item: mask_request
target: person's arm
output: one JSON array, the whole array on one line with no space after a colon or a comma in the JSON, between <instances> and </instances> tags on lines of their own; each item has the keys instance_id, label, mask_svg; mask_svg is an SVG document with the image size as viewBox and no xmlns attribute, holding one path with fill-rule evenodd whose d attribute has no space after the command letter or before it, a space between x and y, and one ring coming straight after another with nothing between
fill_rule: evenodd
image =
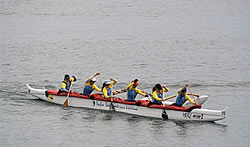
<instances>
[{"instance_id":1,"label":"person's arm","mask_svg":"<svg viewBox=\"0 0 250 147\"><path fill-rule=\"evenodd\" d=\"M163 87L163 91L166 92L170 91L168 90L170 89L165 86L161 86Z\"/></svg>"},{"instance_id":2,"label":"person's arm","mask_svg":"<svg viewBox=\"0 0 250 147\"><path fill-rule=\"evenodd\" d=\"M71 76L75 79L73 80L74 82L77 81L76 77L75 76Z\"/></svg>"},{"instance_id":3,"label":"person's arm","mask_svg":"<svg viewBox=\"0 0 250 147\"><path fill-rule=\"evenodd\" d=\"M195 94L187 93L187 95L192 95L198 97L200 96L197 94Z\"/></svg>"},{"instance_id":4,"label":"person's arm","mask_svg":"<svg viewBox=\"0 0 250 147\"><path fill-rule=\"evenodd\" d=\"M193 101L186 93L186 99L192 103L196 105L198 105L198 103Z\"/></svg>"},{"instance_id":5,"label":"person's arm","mask_svg":"<svg viewBox=\"0 0 250 147\"><path fill-rule=\"evenodd\" d=\"M155 90L152 95L153 98L159 101L162 101L162 99L158 97L157 92Z\"/></svg>"},{"instance_id":6,"label":"person's arm","mask_svg":"<svg viewBox=\"0 0 250 147\"><path fill-rule=\"evenodd\" d=\"M110 83L111 86L116 84L117 82L117 80L113 78L111 78L109 79L113 82Z\"/></svg>"},{"instance_id":7,"label":"person's arm","mask_svg":"<svg viewBox=\"0 0 250 147\"><path fill-rule=\"evenodd\" d=\"M86 81L86 83L90 82L92 79L98 75L100 75L100 72L97 72L97 73L89 77Z\"/></svg>"},{"instance_id":8,"label":"person's arm","mask_svg":"<svg viewBox=\"0 0 250 147\"><path fill-rule=\"evenodd\" d=\"M134 83L135 82L131 82L126 88L128 91L129 89Z\"/></svg>"},{"instance_id":9,"label":"person's arm","mask_svg":"<svg viewBox=\"0 0 250 147\"><path fill-rule=\"evenodd\" d=\"M98 91L101 92L101 88L100 90L94 83L93 88L94 89Z\"/></svg>"},{"instance_id":10,"label":"person's arm","mask_svg":"<svg viewBox=\"0 0 250 147\"><path fill-rule=\"evenodd\" d=\"M136 88L135 87L136 93L137 93L143 96L146 96L147 94L142 92L142 91Z\"/></svg>"},{"instance_id":11,"label":"person's arm","mask_svg":"<svg viewBox=\"0 0 250 147\"><path fill-rule=\"evenodd\" d=\"M60 90L64 92L68 92L68 90L66 90L66 85L63 81L62 84L62 85Z\"/></svg>"},{"instance_id":12,"label":"person's arm","mask_svg":"<svg viewBox=\"0 0 250 147\"><path fill-rule=\"evenodd\" d=\"M69 81L73 82L77 81L76 77L74 75L73 78L70 78Z\"/></svg>"},{"instance_id":13,"label":"person's arm","mask_svg":"<svg viewBox=\"0 0 250 147\"><path fill-rule=\"evenodd\" d=\"M103 89L103 92L104 98L110 98L110 96L108 96L107 89L105 86Z\"/></svg>"}]
</instances>

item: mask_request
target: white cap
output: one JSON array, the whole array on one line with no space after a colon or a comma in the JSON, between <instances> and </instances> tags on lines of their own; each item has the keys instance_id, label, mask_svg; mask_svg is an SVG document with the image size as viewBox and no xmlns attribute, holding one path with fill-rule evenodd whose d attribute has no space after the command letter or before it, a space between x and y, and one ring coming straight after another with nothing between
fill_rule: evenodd
<instances>
[{"instance_id":1,"label":"white cap","mask_svg":"<svg viewBox=\"0 0 250 147\"><path fill-rule=\"evenodd\" d=\"M112 82L110 81L104 81L105 86L106 85L108 85Z\"/></svg>"},{"instance_id":2,"label":"white cap","mask_svg":"<svg viewBox=\"0 0 250 147\"><path fill-rule=\"evenodd\" d=\"M96 82L96 78L94 76L91 80L91 81Z\"/></svg>"}]
</instances>

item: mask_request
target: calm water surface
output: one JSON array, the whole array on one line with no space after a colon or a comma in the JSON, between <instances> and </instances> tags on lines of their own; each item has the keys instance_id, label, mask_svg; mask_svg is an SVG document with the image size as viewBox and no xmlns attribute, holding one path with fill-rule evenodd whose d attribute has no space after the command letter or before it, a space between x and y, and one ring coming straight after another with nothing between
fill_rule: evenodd
<instances>
[{"instance_id":1,"label":"calm water surface","mask_svg":"<svg viewBox=\"0 0 250 147\"><path fill-rule=\"evenodd\" d=\"M249 146L250 134L249 98L250 92L250 16L250 0L224 0L220 1L210 0L201 1L195 0L188 1L136 0L121 1L113 0L92 1L78 0L0 0L0 27L1 31L0 58L0 146L183 146ZM78 80L73 86L74 91L81 92L86 78L98 71L102 73L103 79L113 77L118 79L118 84L114 86L115 90L124 89L131 80L138 78L144 89L149 92L157 82L170 87L169 95L175 94L178 89L189 82L194 93L209 95L208 101L204 104L202 108L217 109L223 109L228 106L226 119L212 123L166 121L117 113L106 112L80 108L64 107L41 101L27 93L26 82L37 88L58 89L65 74L76 75ZM125 97L122 93L119 97ZM100 82L96 82L99 87Z\"/></svg>"}]
</instances>

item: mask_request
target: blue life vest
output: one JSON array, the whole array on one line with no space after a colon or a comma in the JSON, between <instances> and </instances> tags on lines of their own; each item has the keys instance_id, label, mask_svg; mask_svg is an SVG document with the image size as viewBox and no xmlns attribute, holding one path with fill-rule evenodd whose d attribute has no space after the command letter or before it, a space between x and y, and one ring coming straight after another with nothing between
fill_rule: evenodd
<instances>
[{"instance_id":1,"label":"blue life vest","mask_svg":"<svg viewBox=\"0 0 250 147\"><path fill-rule=\"evenodd\" d=\"M175 104L181 107L186 101L186 95L182 96L181 94L177 96Z\"/></svg>"},{"instance_id":2,"label":"blue life vest","mask_svg":"<svg viewBox=\"0 0 250 147\"><path fill-rule=\"evenodd\" d=\"M88 95L92 93L93 89L94 88L90 85L86 85L84 88L83 93L84 95Z\"/></svg>"},{"instance_id":3,"label":"blue life vest","mask_svg":"<svg viewBox=\"0 0 250 147\"><path fill-rule=\"evenodd\" d=\"M66 88L64 89L69 90L70 89L71 81L67 82L64 81L62 82L66 84Z\"/></svg>"},{"instance_id":4,"label":"blue life vest","mask_svg":"<svg viewBox=\"0 0 250 147\"><path fill-rule=\"evenodd\" d=\"M137 95L136 90L132 89L128 90L128 95L127 100L134 101Z\"/></svg>"},{"instance_id":5,"label":"blue life vest","mask_svg":"<svg viewBox=\"0 0 250 147\"><path fill-rule=\"evenodd\" d=\"M155 99L153 99L153 103L157 104L161 104L162 102ZM160 92L159 94L158 92L158 97L162 99L163 98L163 94Z\"/></svg>"},{"instance_id":6,"label":"blue life vest","mask_svg":"<svg viewBox=\"0 0 250 147\"><path fill-rule=\"evenodd\" d=\"M107 91L107 95L110 96L111 96L112 91L111 88L108 88Z\"/></svg>"}]
</instances>

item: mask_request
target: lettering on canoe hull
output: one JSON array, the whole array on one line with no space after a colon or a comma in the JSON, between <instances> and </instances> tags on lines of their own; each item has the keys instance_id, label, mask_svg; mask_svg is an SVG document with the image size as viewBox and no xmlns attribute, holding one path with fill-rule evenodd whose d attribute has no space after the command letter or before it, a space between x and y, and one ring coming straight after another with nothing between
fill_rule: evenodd
<instances>
[{"instance_id":1,"label":"lettering on canoe hull","mask_svg":"<svg viewBox=\"0 0 250 147\"><path fill-rule=\"evenodd\" d=\"M189 112L184 112L183 115L183 117L190 119L202 119L200 120L204 119L204 118L203 114L197 114Z\"/></svg>"},{"instance_id":2,"label":"lettering on canoe hull","mask_svg":"<svg viewBox=\"0 0 250 147\"><path fill-rule=\"evenodd\" d=\"M128 105L124 105L115 103L113 103L114 108L121 109L131 110L138 111L138 107L136 106L130 105L132 106ZM110 102L99 101L95 100L94 102L93 100L93 106L92 104L93 107L104 108L110 108Z\"/></svg>"}]
</instances>

